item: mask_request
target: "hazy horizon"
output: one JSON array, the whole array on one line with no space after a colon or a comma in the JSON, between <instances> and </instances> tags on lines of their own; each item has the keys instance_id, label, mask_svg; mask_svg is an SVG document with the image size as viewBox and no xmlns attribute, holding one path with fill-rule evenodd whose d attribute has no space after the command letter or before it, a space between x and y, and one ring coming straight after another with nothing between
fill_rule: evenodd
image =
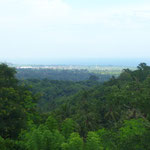
<instances>
[{"instance_id":1,"label":"hazy horizon","mask_svg":"<svg viewBox=\"0 0 150 150\"><path fill-rule=\"evenodd\" d=\"M77 58L78 59L55 59L57 60L53 59L53 60L48 59L42 60L44 59L36 59L18 60L20 59L16 60L8 61L7 60L3 61L0 61L1 62L14 64L19 65L79 65L88 66L92 65L109 66L131 66L135 67L139 65L139 64L144 62L145 63L148 65L150 65L150 59L140 59L142 58L134 59L128 59L130 58L123 59L102 58L104 59L98 58L100 59L96 58L81 59Z\"/></svg>"}]
</instances>

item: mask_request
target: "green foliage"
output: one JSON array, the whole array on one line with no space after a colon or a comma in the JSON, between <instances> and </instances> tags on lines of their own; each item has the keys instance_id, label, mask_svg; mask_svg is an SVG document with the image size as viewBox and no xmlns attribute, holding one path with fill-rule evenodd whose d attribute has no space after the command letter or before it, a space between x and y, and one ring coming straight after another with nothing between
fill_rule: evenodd
<instances>
[{"instance_id":1,"label":"green foliage","mask_svg":"<svg viewBox=\"0 0 150 150\"><path fill-rule=\"evenodd\" d=\"M81 137L80 137L78 133L72 133L68 139L67 143L63 143L62 146L61 144L62 150L83 150L83 141Z\"/></svg>"},{"instance_id":2,"label":"green foliage","mask_svg":"<svg viewBox=\"0 0 150 150\"><path fill-rule=\"evenodd\" d=\"M16 70L14 68L10 68L5 64L0 64L0 87L7 87L5 88L11 87L15 87L16 86L18 81L15 77Z\"/></svg>"},{"instance_id":3,"label":"green foliage","mask_svg":"<svg viewBox=\"0 0 150 150\"><path fill-rule=\"evenodd\" d=\"M102 85L94 80L98 80L93 76L89 81L83 82L57 81L52 81L47 79L41 80L37 80L33 79L20 82L15 78L15 68L10 68L4 64L0 64L0 150L78 150L146 150L150 149L150 99L150 67L143 63L142 62L134 72L126 68L118 78L112 77L112 79ZM40 104L47 106L46 107L40 106L44 109L37 109L37 103L36 98L39 98L38 108Z\"/></svg>"},{"instance_id":4,"label":"green foliage","mask_svg":"<svg viewBox=\"0 0 150 150\"><path fill-rule=\"evenodd\" d=\"M123 127L120 128L120 136L122 139L126 139L125 140L130 138L131 136L131 138L135 136L139 136L144 135L142 134L146 132L146 129L144 123L145 121L142 119L133 119L131 120L125 120Z\"/></svg>"},{"instance_id":5,"label":"green foliage","mask_svg":"<svg viewBox=\"0 0 150 150\"><path fill-rule=\"evenodd\" d=\"M131 119L133 120L128 120L124 122L123 127L122 126L119 130L120 145L120 149L126 149L135 150L133 149L137 150L144 149L144 143L142 143L142 139L147 131L145 124L146 123L145 120L141 119Z\"/></svg>"},{"instance_id":6,"label":"green foliage","mask_svg":"<svg viewBox=\"0 0 150 150\"><path fill-rule=\"evenodd\" d=\"M94 82L99 80L99 77L95 75L91 75L89 78L90 81Z\"/></svg>"},{"instance_id":7,"label":"green foliage","mask_svg":"<svg viewBox=\"0 0 150 150\"><path fill-rule=\"evenodd\" d=\"M58 123L54 117L50 116L49 116L46 121L45 125L47 126L50 131L52 131L58 129Z\"/></svg>"},{"instance_id":8,"label":"green foliage","mask_svg":"<svg viewBox=\"0 0 150 150\"><path fill-rule=\"evenodd\" d=\"M24 150L24 147L23 149L19 141L15 141L10 139L3 139L1 136L0 139L0 150Z\"/></svg>"},{"instance_id":9,"label":"green foliage","mask_svg":"<svg viewBox=\"0 0 150 150\"><path fill-rule=\"evenodd\" d=\"M41 79L39 80L44 79L54 80L63 81L74 81L72 82L84 81L88 80L91 76L94 76L99 77L99 81L102 82L109 80L111 77L112 70L107 72L103 71L94 71L96 70L90 71L86 69L53 69L47 69L43 68L35 69L30 68L32 69L17 69L17 77L20 79ZM116 70L117 74L118 74L121 72L118 70ZM112 74L116 74L115 72Z\"/></svg>"},{"instance_id":10,"label":"green foliage","mask_svg":"<svg viewBox=\"0 0 150 150\"><path fill-rule=\"evenodd\" d=\"M99 137L99 139L101 147L102 147L107 150L107 149L110 150L116 150L117 148L117 143L119 142L118 139L117 135L118 135L115 131L106 129L105 128L101 128L103 129L100 129L96 132Z\"/></svg>"},{"instance_id":11,"label":"green foliage","mask_svg":"<svg viewBox=\"0 0 150 150\"><path fill-rule=\"evenodd\" d=\"M27 132L24 138L25 145L27 149L28 150L50 150L48 149L59 150L61 146L61 145L64 141L64 137L62 136L58 130L52 130L54 131L49 130L46 126L42 125L37 128L29 132L29 133Z\"/></svg>"},{"instance_id":12,"label":"green foliage","mask_svg":"<svg viewBox=\"0 0 150 150\"><path fill-rule=\"evenodd\" d=\"M35 105L33 102L33 98L32 94L23 87L17 84L17 80L15 77L15 69L11 68L4 64L1 64L0 67L0 123L0 135L4 138L13 138L13 139L17 138L18 135L21 130L21 129L26 127L26 123L29 118L31 112L34 111Z\"/></svg>"},{"instance_id":13,"label":"green foliage","mask_svg":"<svg viewBox=\"0 0 150 150\"><path fill-rule=\"evenodd\" d=\"M100 139L99 141L99 136L94 132L88 132L88 133L86 141L86 150L103 150L103 148L101 146Z\"/></svg>"},{"instance_id":14,"label":"green foliage","mask_svg":"<svg viewBox=\"0 0 150 150\"><path fill-rule=\"evenodd\" d=\"M3 138L1 136L0 139L0 149L2 150L6 150L5 142Z\"/></svg>"},{"instance_id":15,"label":"green foliage","mask_svg":"<svg viewBox=\"0 0 150 150\"><path fill-rule=\"evenodd\" d=\"M61 131L62 129L62 133L67 139L71 134L72 133L75 131L76 125L76 124L72 119L68 118L64 120L62 124L62 128Z\"/></svg>"}]
</instances>

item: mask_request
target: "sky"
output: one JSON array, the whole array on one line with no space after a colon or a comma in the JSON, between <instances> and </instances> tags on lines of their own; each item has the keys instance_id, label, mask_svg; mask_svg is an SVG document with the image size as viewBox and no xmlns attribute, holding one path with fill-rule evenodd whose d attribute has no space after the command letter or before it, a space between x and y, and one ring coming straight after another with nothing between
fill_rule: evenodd
<instances>
[{"instance_id":1,"label":"sky","mask_svg":"<svg viewBox=\"0 0 150 150\"><path fill-rule=\"evenodd\" d=\"M127 62L124 60L132 60L147 61L150 57L150 43L149 39L150 33L150 0L0 0L0 62L4 61L8 62L24 64L32 63L33 64L50 64L70 62L79 62L79 60L87 60L84 62L95 60L117 60Z\"/></svg>"}]
</instances>

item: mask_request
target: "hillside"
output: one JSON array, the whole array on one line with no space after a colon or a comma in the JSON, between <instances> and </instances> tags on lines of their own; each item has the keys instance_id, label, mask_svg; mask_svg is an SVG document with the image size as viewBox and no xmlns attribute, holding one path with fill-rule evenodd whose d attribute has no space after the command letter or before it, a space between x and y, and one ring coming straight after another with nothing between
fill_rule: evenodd
<instances>
[{"instance_id":1,"label":"hillside","mask_svg":"<svg viewBox=\"0 0 150 150\"><path fill-rule=\"evenodd\" d=\"M15 75L16 71L14 68L10 68L4 64L0 64L0 122L1 120L0 129L0 149L7 150L146 150L150 149L150 100L150 66L148 66L144 63L140 63L136 70L124 69L118 78L113 77L108 81L101 84L96 80L89 80L84 82L58 81L52 81L47 79L43 80L36 79L20 81L16 79ZM43 110L39 109L42 106L41 99L50 109ZM46 100L50 102L46 104Z\"/></svg>"}]
</instances>

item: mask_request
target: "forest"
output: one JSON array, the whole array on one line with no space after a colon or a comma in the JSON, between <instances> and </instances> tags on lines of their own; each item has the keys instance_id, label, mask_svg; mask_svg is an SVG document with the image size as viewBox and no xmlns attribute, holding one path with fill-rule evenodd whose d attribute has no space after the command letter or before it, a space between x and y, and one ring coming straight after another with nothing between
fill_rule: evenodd
<instances>
[{"instance_id":1,"label":"forest","mask_svg":"<svg viewBox=\"0 0 150 150\"><path fill-rule=\"evenodd\" d=\"M140 63L136 70L124 69L118 77L113 76L107 81L100 82L99 77L92 74L84 80L56 80L47 77L33 78L23 78L21 79L16 76L17 70L5 64L0 64L0 150L149 150L150 148L150 71L150 67L145 63Z\"/></svg>"},{"instance_id":2,"label":"forest","mask_svg":"<svg viewBox=\"0 0 150 150\"><path fill-rule=\"evenodd\" d=\"M96 70L80 69L81 68L73 69L49 69L41 68L37 69L31 68L17 68L17 72L16 77L21 80L24 79L46 79L53 80L70 81L75 81L73 82L81 81L85 81L89 79L91 75L92 77L93 75L98 77L100 82L102 82L106 81L111 78L112 75L118 75L120 70L115 70L101 71L94 69Z\"/></svg>"}]
</instances>

